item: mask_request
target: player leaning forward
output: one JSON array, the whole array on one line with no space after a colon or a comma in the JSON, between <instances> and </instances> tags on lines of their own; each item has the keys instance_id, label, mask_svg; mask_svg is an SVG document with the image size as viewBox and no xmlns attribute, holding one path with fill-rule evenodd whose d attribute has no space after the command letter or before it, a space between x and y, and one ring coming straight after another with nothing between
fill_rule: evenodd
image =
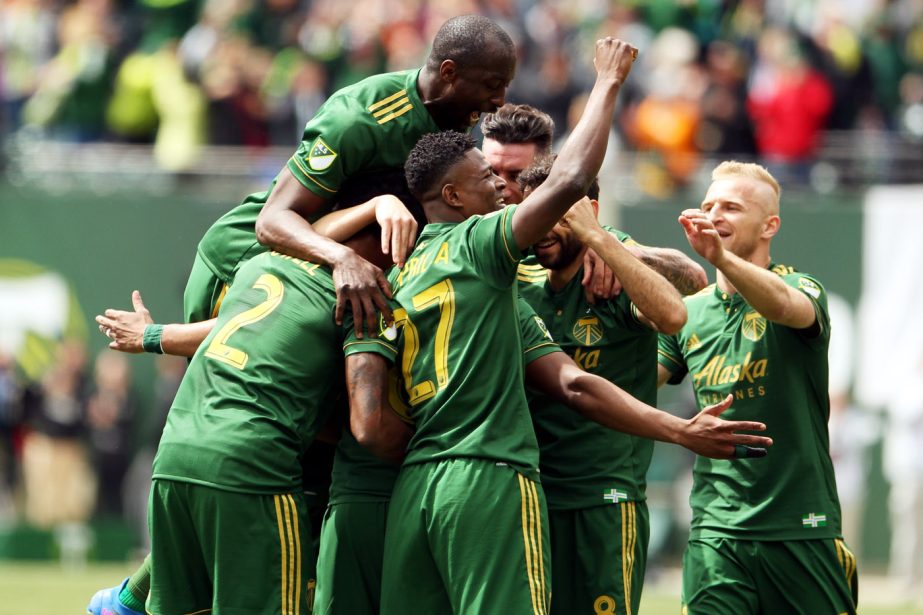
<instances>
[{"instance_id":1,"label":"player leaning forward","mask_svg":"<svg viewBox=\"0 0 923 615\"><path fill-rule=\"evenodd\" d=\"M444 133L422 137L405 164L410 189L423 204L429 221L404 269L391 280L398 305L394 315L403 335L402 372L416 428L394 490L387 523L382 584L381 613L546 613L549 599L547 514L537 474L538 449L522 384L523 374L515 286L517 266L525 250L545 235L567 209L587 192L604 154L617 91L632 67L633 47L609 38L596 43L597 79L584 114L546 182L521 205L502 208L501 191L504 186L467 135ZM355 367L385 373L386 365L378 356L369 355L369 362ZM585 393L591 377L574 379L570 390L575 398Z\"/></svg>"},{"instance_id":2,"label":"player leaning forward","mask_svg":"<svg viewBox=\"0 0 923 615\"><path fill-rule=\"evenodd\" d=\"M694 518L683 564L683 612L712 615L756 613L855 613L858 584L855 559L842 540L839 505L829 451L827 424L829 414L827 353L830 327L825 290L815 278L770 260L770 244L780 227L778 183L762 166L726 161L713 170L712 183L699 210L685 210L679 218L691 247L717 268L717 283L686 299L688 321L678 334L659 338L659 383L680 381L689 372L700 408L731 393L736 399L728 414L739 420L759 416L765 420L776 443L768 459L734 462L697 458L691 500Z\"/></svg>"}]
</instances>

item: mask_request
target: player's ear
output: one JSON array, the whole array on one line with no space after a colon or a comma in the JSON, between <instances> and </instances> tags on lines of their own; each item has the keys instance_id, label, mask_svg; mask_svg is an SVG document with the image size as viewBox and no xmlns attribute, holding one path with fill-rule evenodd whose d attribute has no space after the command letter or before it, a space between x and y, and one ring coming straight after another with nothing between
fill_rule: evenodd
<instances>
[{"instance_id":1,"label":"player's ear","mask_svg":"<svg viewBox=\"0 0 923 615\"><path fill-rule=\"evenodd\" d=\"M447 83L452 84L458 79L458 67L455 61L450 59L447 59L442 61L439 67L439 73L442 80Z\"/></svg>"},{"instance_id":2,"label":"player's ear","mask_svg":"<svg viewBox=\"0 0 923 615\"><path fill-rule=\"evenodd\" d=\"M452 207L461 207L461 198L459 193L453 183L447 183L443 185L441 193L443 199L445 203Z\"/></svg>"},{"instance_id":3,"label":"player's ear","mask_svg":"<svg viewBox=\"0 0 923 615\"><path fill-rule=\"evenodd\" d=\"M590 199L590 202L592 206L594 213L594 214L598 219L599 208L599 204L598 200L594 199Z\"/></svg>"},{"instance_id":4,"label":"player's ear","mask_svg":"<svg viewBox=\"0 0 923 615\"><path fill-rule=\"evenodd\" d=\"M764 220L763 230L761 234L761 238L770 239L780 230L781 222L781 218L777 215L770 215Z\"/></svg>"}]
</instances>

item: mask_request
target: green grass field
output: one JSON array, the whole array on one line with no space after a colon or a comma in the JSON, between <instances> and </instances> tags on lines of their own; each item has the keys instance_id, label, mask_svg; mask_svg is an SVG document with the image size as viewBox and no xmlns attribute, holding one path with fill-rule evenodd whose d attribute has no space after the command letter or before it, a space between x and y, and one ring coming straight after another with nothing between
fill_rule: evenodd
<instances>
[{"instance_id":1,"label":"green grass field","mask_svg":"<svg viewBox=\"0 0 923 615\"><path fill-rule=\"evenodd\" d=\"M134 570L136 564L112 565L91 564L82 569L66 570L55 564L45 563L30 563L0 562L0 615L74 615L83 613L87 602L96 589L114 584ZM675 587L676 575L671 573L655 584L649 585L642 603L641 614L646 615L675 615L679 613L678 591ZM869 577L867 599L863 598L860 611L863 615L923 615L923 609L900 604L887 604L889 598L883 579ZM860 576L860 584L866 580Z\"/></svg>"}]
</instances>

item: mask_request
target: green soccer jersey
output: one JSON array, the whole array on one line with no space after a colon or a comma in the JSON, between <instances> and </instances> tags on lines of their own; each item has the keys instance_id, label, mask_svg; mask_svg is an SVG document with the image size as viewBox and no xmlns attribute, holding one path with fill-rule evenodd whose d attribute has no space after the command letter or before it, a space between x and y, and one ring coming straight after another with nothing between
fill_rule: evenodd
<instances>
[{"instance_id":1,"label":"green soccer jersey","mask_svg":"<svg viewBox=\"0 0 923 615\"><path fill-rule=\"evenodd\" d=\"M689 372L700 409L717 402L730 393L735 401L722 416L727 419L764 421L775 444L763 459L722 460L697 458L694 468L694 483L690 500L693 512L691 537L734 537L752 540L786 540L840 537L840 510L829 449L827 425L829 414L827 353L829 340L829 321L825 291L817 280L788 266L773 264L769 268L787 284L805 294L814 305L818 326L802 332L767 320L745 302L741 294L727 295L714 284L685 299L688 312L688 323L674 336L660 335L658 362L673 374L669 382L676 384Z\"/></svg>"},{"instance_id":2,"label":"green soccer jersey","mask_svg":"<svg viewBox=\"0 0 923 615\"><path fill-rule=\"evenodd\" d=\"M287 168L306 188L325 199L333 197L346 179L369 172L402 168L409 152L421 136L440 130L420 99L416 86L419 68L373 76L335 92L321 107L305 127L299 148L287 163ZM208 230L198 246L198 254L219 279L230 284L239 265L254 255L267 250L256 241L254 225L276 182L276 178L268 190L248 196L243 203L223 216Z\"/></svg>"},{"instance_id":3,"label":"green soccer jersey","mask_svg":"<svg viewBox=\"0 0 923 615\"><path fill-rule=\"evenodd\" d=\"M646 476L653 450L653 441L614 431L588 419L557 401L530 390L529 403L540 449L540 470L549 510L576 509L645 499ZM559 292L551 288L546 270L538 264L522 263L518 271L519 292L547 324L554 340L586 371L603 377L651 406L656 404L656 374L657 334L639 321L634 307L626 294L622 293L612 300L591 305L586 299L582 283L582 270ZM614 232L622 242L631 241L624 233Z\"/></svg>"},{"instance_id":4,"label":"green soccer jersey","mask_svg":"<svg viewBox=\"0 0 923 615\"><path fill-rule=\"evenodd\" d=\"M254 258L244 265L221 307L216 325L193 357L170 411L154 463L154 478L195 483L238 492L269 493L300 491L302 484L301 457L329 413L342 387L343 344L356 344L349 321L342 326L334 324L335 292L330 269L272 252Z\"/></svg>"},{"instance_id":5,"label":"green soccer jersey","mask_svg":"<svg viewBox=\"0 0 923 615\"><path fill-rule=\"evenodd\" d=\"M517 295L514 284L518 262L523 257L512 234L512 217L516 205L484 216L474 216L460 223L436 223L425 226L414 250L401 272L391 274L391 282L398 305L394 319L402 328L403 343L400 363L410 408L409 413L417 428L409 445L405 465L471 456L508 464L530 478L537 478L538 451L526 401L523 380L522 343L518 320Z\"/></svg>"},{"instance_id":6,"label":"green soccer jersey","mask_svg":"<svg viewBox=\"0 0 923 615\"><path fill-rule=\"evenodd\" d=\"M359 444L346 427L336 450L330 490L330 503L384 501L389 500L399 468L380 459ZM560 347L553 342L544 323L524 300L518 299L520 328L523 348L523 360L525 365L547 354L560 351ZM408 410L402 400L395 400L392 395L391 405L400 405L403 413ZM359 350L359 346L352 346L348 354ZM397 377L397 383L402 386L402 381Z\"/></svg>"}]
</instances>

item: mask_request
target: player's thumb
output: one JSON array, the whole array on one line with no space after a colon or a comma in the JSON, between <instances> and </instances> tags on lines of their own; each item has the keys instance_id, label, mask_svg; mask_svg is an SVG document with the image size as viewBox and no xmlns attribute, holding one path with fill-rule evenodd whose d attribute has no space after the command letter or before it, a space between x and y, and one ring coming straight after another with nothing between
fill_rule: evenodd
<instances>
[{"instance_id":1,"label":"player's thumb","mask_svg":"<svg viewBox=\"0 0 923 615\"><path fill-rule=\"evenodd\" d=\"M718 403L703 410L703 413L711 415L717 417L730 407L733 401L733 394L728 394L722 401Z\"/></svg>"},{"instance_id":2,"label":"player's thumb","mask_svg":"<svg viewBox=\"0 0 923 615\"><path fill-rule=\"evenodd\" d=\"M140 291L134 290L132 293L132 302L135 312L142 312L147 311L141 296Z\"/></svg>"}]
</instances>

